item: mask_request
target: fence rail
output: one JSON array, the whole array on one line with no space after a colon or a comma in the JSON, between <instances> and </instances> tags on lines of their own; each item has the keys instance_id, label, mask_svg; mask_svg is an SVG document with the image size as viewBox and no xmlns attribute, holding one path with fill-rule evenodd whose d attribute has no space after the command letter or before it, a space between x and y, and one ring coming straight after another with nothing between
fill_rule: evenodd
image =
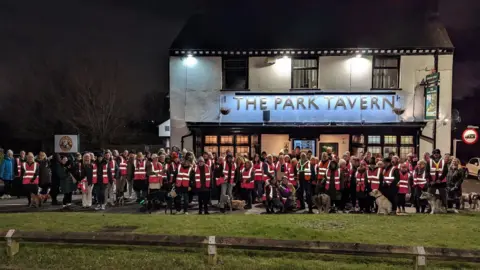
<instances>
[{"instance_id":1,"label":"fence rail","mask_svg":"<svg viewBox=\"0 0 480 270\"><path fill-rule=\"evenodd\" d=\"M105 245L163 246L180 247L207 247L209 264L216 264L217 248L227 248L253 250L261 250L316 253L361 256L369 256L413 258L414 262L414 269L424 269L426 265L426 258L447 261L480 262L480 250L472 250L426 247L418 246L414 247L410 246L377 245L369 244L310 241L292 240L284 240L213 236L189 236L167 235L153 235L129 233L95 232L62 232L58 233L17 231L12 229L7 232L1 232L5 237L7 248L7 255L12 257L19 252L19 242L48 243L54 244L59 243Z\"/></svg>"}]
</instances>

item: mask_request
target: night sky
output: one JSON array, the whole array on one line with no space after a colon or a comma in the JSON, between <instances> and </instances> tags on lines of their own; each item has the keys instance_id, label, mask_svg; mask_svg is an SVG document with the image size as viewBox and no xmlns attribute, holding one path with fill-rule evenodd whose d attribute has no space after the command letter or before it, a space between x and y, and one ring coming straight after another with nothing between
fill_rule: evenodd
<instances>
[{"instance_id":1,"label":"night sky","mask_svg":"<svg viewBox=\"0 0 480 270\"><path fill-rule=\"evenodd\" d=\"M187 18L196 10L219 6L224 1L212 0L195 1L191 0L162 1L146 0L82 0L2 0L0 6L0 101L11 88L10 82L12 77L21 77L23 67L33 61L42 61L46 59L53 64L79 54L100 55L118 60L127 68L129 79L135 82L137 93L149 93L168 92L168 49L175 35L179 32ZM480 11L480 0L440 0L440 15L456 48L454 74L454 107L460 110L462 122L457 128L461 131L466 124L480 125L480 119L475 112L475 103L473 97L480 98L480 76L477 74L480 68L480 25L478 18ZM307 4L313 2L308 0L276 1L276 4L294 3ZM396 5L403 5L414 0L384 0ZM273 1L259 0L255 2L270 6ZM476 154L460 147L468 156ZM323 8L328 8L328 1L325 1ZM474 148L480 151L480 143Z\"/></svg>"}]
</instances>

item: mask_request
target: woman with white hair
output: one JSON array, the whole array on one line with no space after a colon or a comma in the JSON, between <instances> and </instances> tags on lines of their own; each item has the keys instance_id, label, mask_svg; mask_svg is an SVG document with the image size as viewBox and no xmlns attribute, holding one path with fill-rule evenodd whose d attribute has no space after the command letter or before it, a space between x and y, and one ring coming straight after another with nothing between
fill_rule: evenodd
<instances>
[{"instance_id":1,"label":"woman with white hair","mask_svg":"<svg viewBox=\"0 0 480 270\"><path fill-rule=\"evenodd\" d=\"M12 149L7 151L7 156L5 157L4 158L3 162L0 162L0 179L3 180L4 184L4 193L1 199L9 199L11 198L10 193L11 190L15 172L14 174L15 168L14 170L15 162L13 157L13 153Z\"/></svg>"},{"instance_id":2,"label":"woman with white hair","mask_svg":"<svg viewBox=\"0 0 480 270\"><path fill-rule=\"evenodd\" d=\"M31 194L38 195L39 173L39 168L38 164L34 160L34 156L31 152L27 154L27 161L22 164L21 173L22 183L23 185L24 195L27 196L28 202L28 206L32 205L31 204Z\"/></svg>"}]
</instances>

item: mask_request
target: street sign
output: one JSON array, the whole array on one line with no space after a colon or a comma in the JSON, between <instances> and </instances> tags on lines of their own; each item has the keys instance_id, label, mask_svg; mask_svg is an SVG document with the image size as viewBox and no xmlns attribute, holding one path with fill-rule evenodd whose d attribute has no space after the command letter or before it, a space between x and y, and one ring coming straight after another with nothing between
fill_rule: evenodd
<instances>
[{"instance_id":1,"label":"street sign","mask_svg":"<svg viewBox=\"0 0 480 270\"><path fill-rule=\"evenodd\" d=\"M479 137L478 130L469 128L465 130L464 131L462 134L462 139L465 144L472 145L476 143L478 141Z\"/></svg>"},{"instance_id":2,"label":"street sign","mask_svg":"<svg viewBox=\"0 0 480 270\"><path fill-rule=\"evenodd\" d=\"M427 84L431 84L438 83L440 80L440 74L439 72L435 72L435 73L430 74L426 76L426 82Z\"/></svg>"}]
</instances>

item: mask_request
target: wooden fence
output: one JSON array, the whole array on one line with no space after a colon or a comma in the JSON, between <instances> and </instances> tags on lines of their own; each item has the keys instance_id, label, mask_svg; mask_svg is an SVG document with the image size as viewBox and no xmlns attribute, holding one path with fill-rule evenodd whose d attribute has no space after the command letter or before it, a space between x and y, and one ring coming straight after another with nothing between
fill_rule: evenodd
<instances>
[{"instance_id":1,"label":"wooden fence","mask_svg":"<svg viewBox=\"0 0 480 270\"><path fill-rule=\"evenodd\" d=\"M53 244L57 243L78 244L107 245L159 246L184 247L207 247L208 260L209 264L216 264L217 254L217 248L227 248L251 250L260 250L315 253L361 256L371 256L407 258L412 258L414 262L414 269L424 269L426 265L426 258L445 261L480 262L480 250L469 250L444 248L380 245L353 243L325 242L315 241L283 240L214 236L188 236L166 235L154 235L127 233L97 232L64 232L60 233L42 232L29 232L10 230L1 234L5 235L7 255L12 258L19 250L19 242L48 243Z\"/></svg>"}]
</instances>

